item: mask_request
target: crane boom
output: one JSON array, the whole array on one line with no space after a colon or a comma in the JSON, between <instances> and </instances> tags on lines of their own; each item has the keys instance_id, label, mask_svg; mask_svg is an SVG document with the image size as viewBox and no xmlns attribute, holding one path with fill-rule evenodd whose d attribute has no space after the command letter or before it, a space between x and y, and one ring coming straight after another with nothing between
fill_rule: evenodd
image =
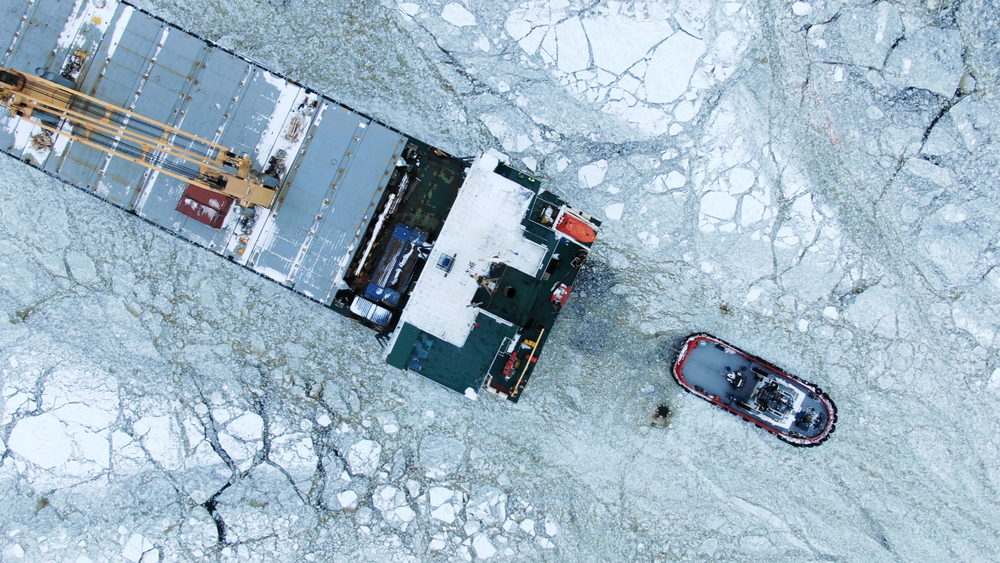
<instances>
[{"instance_id":1,"label":"crane boom","mask_svg":"<svg viewBox=\"0 0 1000 563\"><path fill-rule=\"evenodd\" d=\"M246 208L253 205L270 208L277 192L250 173L251 159L245 154L239 156L226 147L97 99L43 78L0 67L0 103L8 108L11 115L25 119L46 130L187 182L198 187L239 199Z\"/></svg>"}]
</instances>

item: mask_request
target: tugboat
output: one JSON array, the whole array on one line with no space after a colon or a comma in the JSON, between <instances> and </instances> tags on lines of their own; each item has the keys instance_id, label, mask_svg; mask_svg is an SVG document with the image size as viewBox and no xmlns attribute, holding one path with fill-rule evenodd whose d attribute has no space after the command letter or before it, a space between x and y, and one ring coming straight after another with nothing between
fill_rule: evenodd
<instances>
[{"instance_id":1,"label":"tugboat","mask_svg":"<svg viewBox=\"0 0 1000 563\"><path fill-rule=\"evenodd\" d=\"M834 430L837 417L834 403L821 389L717 338L705 333L697 333L687 338L673 367L674 378L687 391L776 435L780 440L799 447L809 447L818 445L826 440Z\"/></svg>"}]
</instances>

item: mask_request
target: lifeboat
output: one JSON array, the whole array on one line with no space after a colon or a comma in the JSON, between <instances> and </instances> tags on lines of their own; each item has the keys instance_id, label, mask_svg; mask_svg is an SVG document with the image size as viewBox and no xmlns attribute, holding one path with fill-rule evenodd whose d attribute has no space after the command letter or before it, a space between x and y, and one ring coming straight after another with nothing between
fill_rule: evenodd
<instances>
[{"instance_id":1,"label":"lifeboat","mask_svg":"<svg viewBox=\"0 0 1000 563\"><path fill-rule=\"evenodd\" d=\"M556 230L571 237L579 242L587 244L596 241L597 236L595 230L586 222L568 213L563 213L555 225Z\"/></svg>"}]
</instances>

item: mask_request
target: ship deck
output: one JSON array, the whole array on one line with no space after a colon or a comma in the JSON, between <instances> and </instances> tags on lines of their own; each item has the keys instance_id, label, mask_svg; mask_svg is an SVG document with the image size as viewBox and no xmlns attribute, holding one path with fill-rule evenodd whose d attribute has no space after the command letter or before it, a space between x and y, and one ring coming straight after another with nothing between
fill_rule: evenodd
<instances>
[{"instance_id":1,"label":"ship deck","mask_svg":"<svg viewBox=\"0 0 1000 563\"><path fill-rule=\"evenodd\" d=\"M74 138L53 134L28 120L0 114L0 150L148 222L326 306L378 332L389 365L411 370L466 395L499 377L491 389L515 401L529 377L583 259L573 257L591 245L572 242L539 221L539 206L558 208L565 202L538 187L538 181L509 167L501 157L482 172L487 190L478 195L480 202L514 193L516 201L476 249L469 248L469 233L482 231L466 217L478 213L480 222L497 218L474 205L452 214L475 162L454 157L121 0L38 0L17 5L0 23L0 38L11 37L0 66L24 74L39 74L92 100L83 103L118 107L134 113L127 126L151 131L150 139L163 135L166 126L178 129L171 142L192 153L205 154L208 141L251 156L253 173L273 181L277 191L272 206L248 209L230 201L220 206L213 193L189 183L195 176L170 175L105 150L115 147L135 158L138 145L121 136ZM174 172L192 169L183 160L156 150L142 153L141 160ZM462 256L450 281L438 283L435 266L450 245L450 257ZM469 281L472 274L498 280L502 287L486 296ZM496 366L518 355L519 377L516 382ZM79 128L63 118L59 131L76 133ZM493 261L494 252L508 253Z\"/></svg>"},{"instance_id":2,"label":"ship deck","mask_svg":"<svg viewBox=\"0 0 1000 563\"><path fill-rule=\"evenodd\" d=\"M16 7L21 13L4 19L5 32L16 37L1 62L5 67L27 73L41 69L74 81L77 91L251 156L255 170L278 170L281 180L275 206L249 218L232 212L218 230L177 210L188 183L90 146L59 137L49 149L34 142L42 129L8 116L0 117L0 144L4 151L181 237L206 248L328 306L344 283L347 266L381 200L409 138L370 118L124 2L62 2L41 0Z\"/></svg>"}]
</instances>

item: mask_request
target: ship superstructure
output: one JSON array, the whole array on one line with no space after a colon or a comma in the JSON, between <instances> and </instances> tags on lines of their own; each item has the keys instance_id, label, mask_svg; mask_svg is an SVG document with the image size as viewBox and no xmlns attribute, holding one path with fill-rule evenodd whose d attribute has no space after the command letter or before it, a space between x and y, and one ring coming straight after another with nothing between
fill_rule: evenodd
<instances>
[{"instance_id":1,"label":"ship superstructure","mask_svg":"<svg viewBox=\"0 0 1000 563\"><path fill-rule=\"evenodd\" d=\"M0 116L0 147L8 154L372 328L378 333L388 364L420 374L473 398L484 387L517 401L599 229L601 223L541 188L538 181L512 168L504 155L490 151L473 159L458 159L127 3L110 0L37 0L16 4L0 25L0 38L9 45L0 62L0 86L9 115Z\"/></svg>"}]
</instances>

